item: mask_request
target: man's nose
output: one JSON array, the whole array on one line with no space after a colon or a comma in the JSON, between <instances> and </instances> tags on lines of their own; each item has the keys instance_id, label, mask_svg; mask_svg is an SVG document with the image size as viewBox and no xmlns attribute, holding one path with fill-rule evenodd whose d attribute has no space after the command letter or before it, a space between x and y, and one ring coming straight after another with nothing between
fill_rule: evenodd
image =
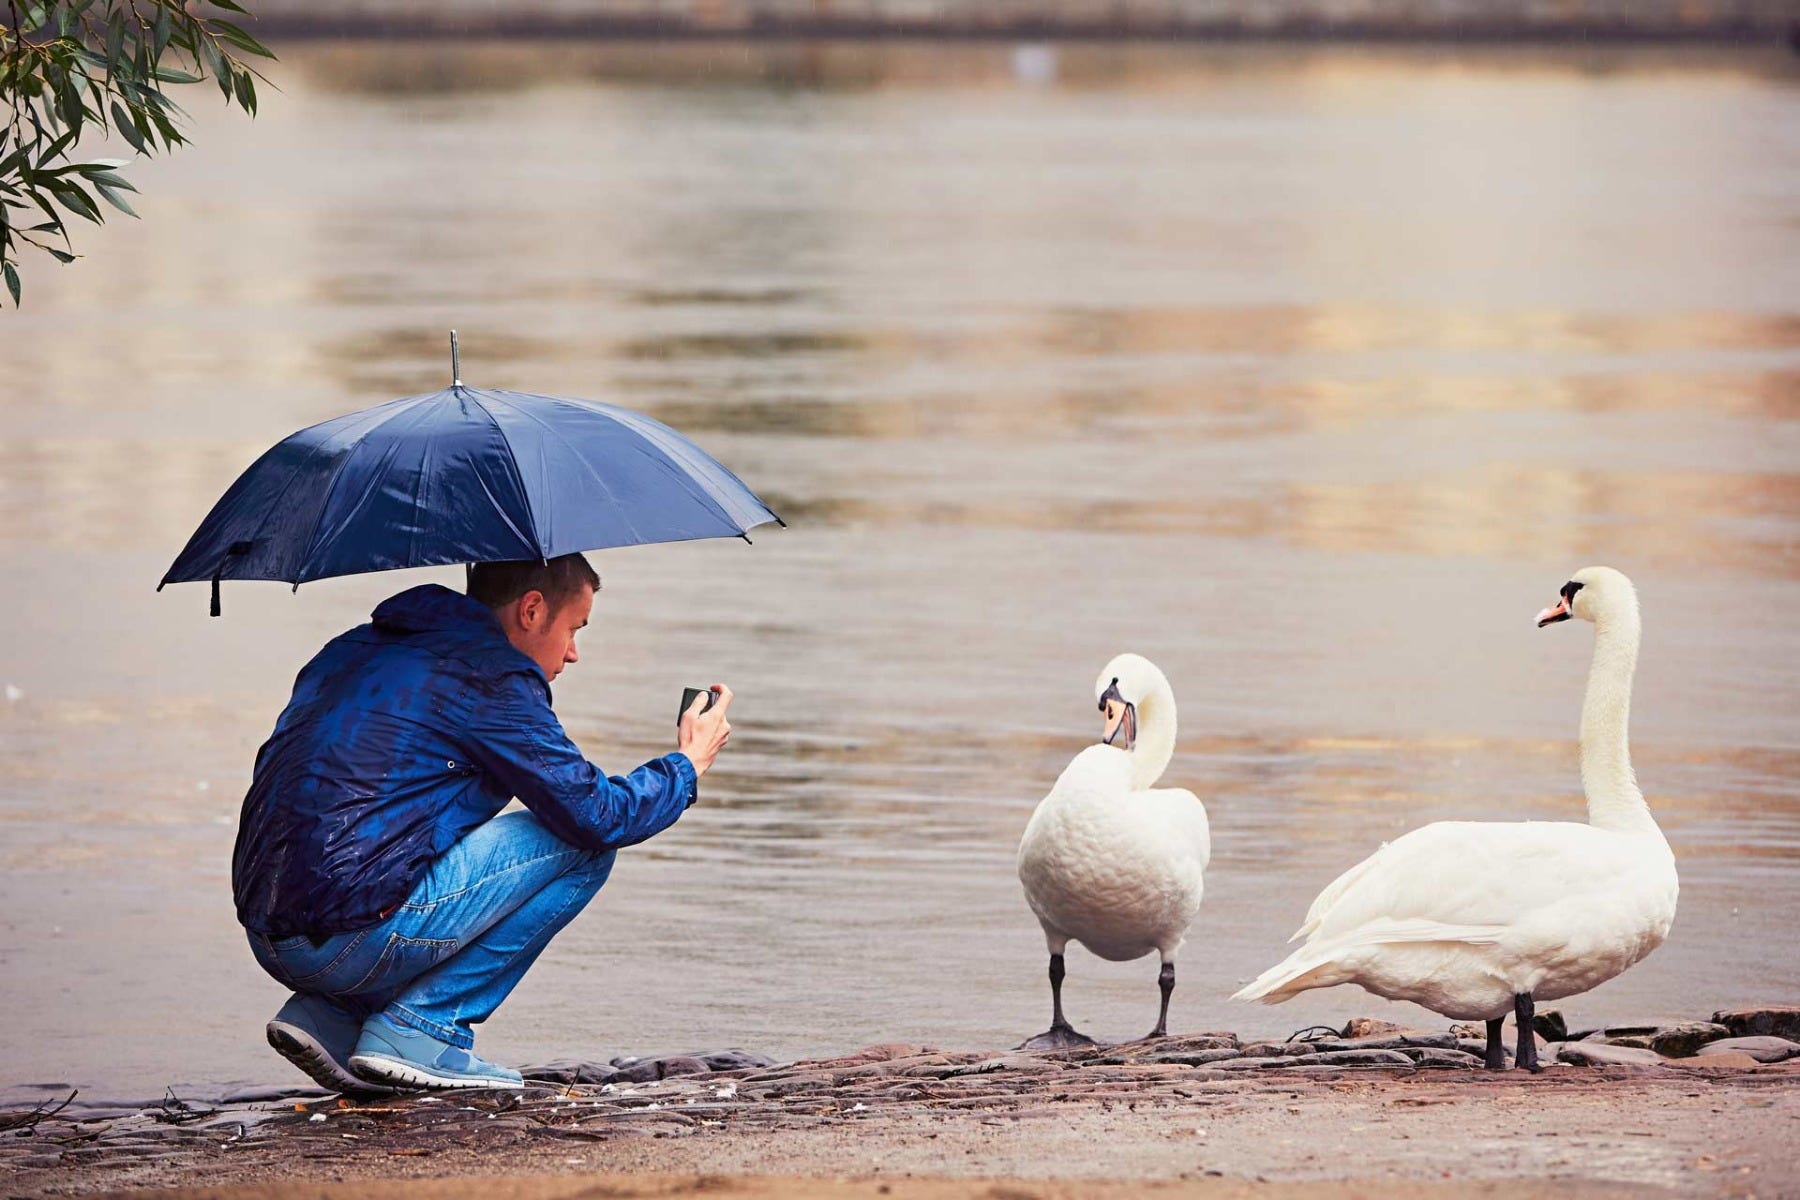
<instances>
[{"instance_id":1,"label":"man's nose","mask_svg":"<svg viewBox=\"0 0 1800 1200\"><path fill-rule=\"evenodd\" d=\"M571 642L566 653L564 661L570 664L577 662L579 657L578 650L574 642Z\"/></svg>"}]
</instances>

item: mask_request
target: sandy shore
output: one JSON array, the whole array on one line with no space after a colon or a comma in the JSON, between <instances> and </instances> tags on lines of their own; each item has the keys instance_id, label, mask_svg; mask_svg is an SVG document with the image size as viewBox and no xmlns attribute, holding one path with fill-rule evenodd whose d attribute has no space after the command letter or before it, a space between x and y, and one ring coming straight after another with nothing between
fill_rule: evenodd
<instances>
[{"instance_id":1,"label":"sandy shore","mask_svg":"<svg viewBox=\"0 0 1800 1200\"><path fill-rule=\"evenodd\" d=\"M0 1133L0 1174L7 1196L39 1196L152 1188L187 1197L277 1197L856 1196L1011 1198L1077 1196L1800 1195L1800 1058L1763 1065L1738 1054L1602 1065L1555 1062L1541 1075L1472 1069L1454 1049L1407 1044L1406 1056L1364 1037L1354 1049L1305 1050L1322 1043L1239 1046L1229 1033L1055 1055L949 1052L910 1046L874 1047L844 1058L773 1066L679 1057L582 1069L610 1081L531 1086L525 1093L469 1092L357 1103L319 1093L246 1095L209 1104L71 1108Z\"/></svg>"}]
</instances>

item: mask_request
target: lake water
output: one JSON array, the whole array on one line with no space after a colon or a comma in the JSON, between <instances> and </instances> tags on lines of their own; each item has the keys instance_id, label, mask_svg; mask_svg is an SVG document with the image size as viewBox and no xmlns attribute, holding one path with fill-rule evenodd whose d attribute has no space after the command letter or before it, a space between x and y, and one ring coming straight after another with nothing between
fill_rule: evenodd
<instances>
[{"instance_id":1,"label":"lake water","mask_svg":"<svg viewBox=\"0 0 1800 1200\"><path fill-rule=\"evenodd\" d=\"M1580 819L1575 734L1592 628L1531 624L1574 569L1604 561L1638 581L1647 627L1633 715L1637 772L1680 860L1682 907L1669 943L1624 977L1561 1005L1575 1023L1708 1014L1714 1006L1800 997L1800 68L1778 55L1121 48L378 45L288 46L254 124L195 90L193 148L135 169L144 220L80 229L77 266L29 261L25 311L0 317L0 600L11 622L0 665L0 777L0 1083L71 1081L103 1095L240 1079L301 1082L261 1041L282 992L253 965L230 910L229 853L250 765L304 660L388 593L449 571L225 589L223 619L209 620L204 586L153 587L211 503L262 448L306 423L448 382L447 330L460 330L466 381L623 402L686 430L766 497L793 527L717 542L597 554L605 591L556 706L593 759L618 772L668 747L681 686L725 679L737 692L734 743L680 825L633 852L485 1030L480 1046L502 1062L737 1045L788 1057L898 1040L958 1047L1009 1046L1047 1024L1044 946L1012 870L1022 826L1067 760L1099 733L1091 683L1112 653L1137 649L1165 668L1180 702L1181 742L1166 779L1204 798L1216 837L1206 905L1181 956L1171 1026L1275 1034L1364 1012L1440 1021L1345 988L1264 1010L1225 997L1273 961L1319 887L1388 838L1435 818ZM1155 960L1111 965L1072 949L1064 998L1075 1023L1103 1036L1139 1035L1155 1020Z\"/></svg>"}]
</instances>

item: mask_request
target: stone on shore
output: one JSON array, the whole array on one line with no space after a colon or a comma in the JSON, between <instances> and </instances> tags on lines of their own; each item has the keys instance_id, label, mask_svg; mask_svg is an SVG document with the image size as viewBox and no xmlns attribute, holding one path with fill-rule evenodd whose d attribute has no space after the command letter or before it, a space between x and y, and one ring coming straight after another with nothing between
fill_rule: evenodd
<instances>
[{"instance_id":1,"label":"stone on shore","mask_svg":"<svg viewBox=\"0 0 1800 1200\"><path fill-rule=\"evenodd\" d=\"M1778 1063L1800 1055L1800 1043L1779 1037L1769 1036L1750 1036L1716 1040L1700 1048L1695 1057L1706 1058L1736 1054L1744 1054L1760 1063Z\"/></svg>"},{"instance_id":2,"label":"stone on shore","mask_svg":"<svg viewBox=\"0 0 1800 1200\"><path fill-rule=\"evenodd\" d=\"M1577 1065L1654 1068L1668 1065L1668 1060L1651 1049L1600 1041L1555 1043L1555 1061Z\"/></svg>"},{"instance_id":3,"label":"stone on shore","mask_svg":"<svg viewBox=\"0 0 1800 1200\"><path fill-rule=\"evenodd\" d=\"M1800 1041L1800 1006L1764 1006L1718 1011L1713 1014L1712 1021L1727 1028L1733 1037L1760 1036L1774 1036L1793 1041Z\"/></svg>"},{"instance_id":4,"label":"stone on shore","mask_svg":"<svg viewBox=\"0 0 1800 1200\"><path fill-rule=\"evenodd\" d=\"M1756 1059L1742 1052L1728 1052L1694 1057L1683 1061L1681 1065L1685 1067L1713 1070L1752 1070L1764 1065Z\"/></svg>"},{"instance_id":5,"label":"stone on shore","mask_svg":"<svg viewBox=\"0 0 1800 1200\"><path fill-rule=\"evenodd\" d=\"M1649 1048L1667 1057L1678 1058L1692 1057L1707 1044L1729 1036L1730 1032L1725 1026L1707 1022L1687 1022L1659 1029L1649 1039Z\"/></svg>"}]
</instances>

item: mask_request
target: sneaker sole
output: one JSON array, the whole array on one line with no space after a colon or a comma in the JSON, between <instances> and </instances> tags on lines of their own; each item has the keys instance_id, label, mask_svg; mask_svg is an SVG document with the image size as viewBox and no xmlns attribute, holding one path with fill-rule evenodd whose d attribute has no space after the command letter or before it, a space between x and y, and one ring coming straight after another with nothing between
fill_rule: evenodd
<instances>
[{"instance_id":1,"label":"sneaker sole","mask_svg":"<svg viewBox=\"0 0 1800 1200\"><path fill-rule=\"evenodd\" d=\"M362 1076L402 1087L440 1089L523 1089L525 1082L482 1076L465 1076L439 1073L406 1060L371 1054L356 1054L349 1059L349 1066Z\"/></svg>"},{"instance_id":2,"label":"sneaker sole","mask_svg":"<svg viewBox=\"0 0 1800 1200\"><path fill-rule=\"evenodd\" d=\"M275 1051L319 1084L331 1090L349 1095L367 1097L386 1097L396 1094L396 1089L362 1079L339 1067L321 1045L302 1028L282 1021L271 1021L266 1028L267 1042Z\"/></svg>"}]
</instances>

